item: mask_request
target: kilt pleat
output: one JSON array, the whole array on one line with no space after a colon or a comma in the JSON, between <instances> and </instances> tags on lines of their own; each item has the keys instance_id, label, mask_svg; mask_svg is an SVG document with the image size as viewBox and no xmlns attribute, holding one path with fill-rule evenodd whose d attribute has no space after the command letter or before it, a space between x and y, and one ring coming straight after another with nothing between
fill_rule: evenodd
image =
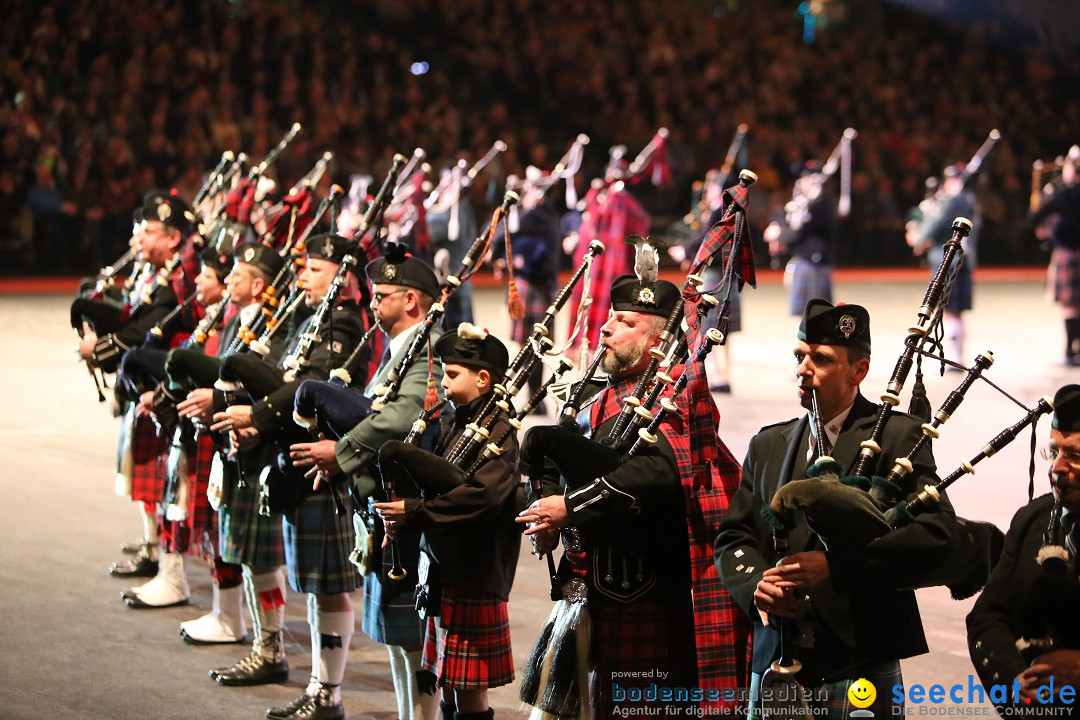
<instances>
[{"instance_id":1,"label":"kilt pleat","mask_svg":"<svg viewBox=\"0 0 1080 720\"><path fill-rule=\"evenodd\" d=\"M790 278L789 299L789 314L796 316L801 316L808 300L816 298L821 298L832 301L831 265L816 265L804 258L798 257L793 257L786 266L786 272Z\"/></svg>"},{"instance_id":2,"label":"kilt pleat","mask_svg":"<svg viewBox=\"0 0 1080 720\"><path fill-rule=\"evenodd\" d=\"M1073 307L1080 306L1080 250L1071 249L1062 247L1055 247L1051 256L1051 283L1054 300L1064 305Z\"/></svg>"},{"instance_id":3,"label":"kilt pleat","mask_svg":"<svg viewBox=\"0 0 1080 720\"><path fill-rule=\"evenodd\" d=\"M158 504L162 502L166 483L166 458L171 442L170 436L159 437L156 426L148 416L136 416L131 440L132 468L131 499L136 502Z\"/></svg>"},{"instance_id":4,"label":"kilt pleat","mask_svg":"<svg viewBox=\"0 0 1080 720\"><path fill-rule=\"evenodd\" d=\"M423 656L423 667L436 674L439 685L457 690L468 690L492 688L510 684L514 679L514 664L512 655L507 603L487 593L448 585L444 589L439 618L428 618Z\"/></svg>"},{"instance_id":5,"label":"kilt pleat","mask_svg":"<svg viewBox=\"0 0 1080 720\"><path fill-rule=\"evenodd\" d=\"M591 650L595 675L591 684L591 694L597 717L614 717L616 707L612 696L613 684L618 684L621 688L644 687L656 682L655 669L662 669L668 673L663 683L669 687L691 687L697 685L693 620L689 597L679 593L666 594L667 588L655 588L632 603L622 603L605 598L599 592L591 592L587 605L593 625ZM634 706L648 705L640 702Z\"/></svg>"},{"instance_id":6,"label":"kilt pleat","mask_svg":"<svg viewBox=\"0 0 1080 720\"><path fill-rule=\"evenodd\" d=\"M285 563L281 515L262 516L258 513L260 492L257 482L249 482L246 488L236 486L236 468L234 463L226 463L226 482L232 485L228 498L228 504L221 507L218 513L219 523L219 548L221 557L226 563L243 564L259 568L277 567Z\"/></svg>"},{"instance_id":7,"label":"kilt pleat","mask_svg":"<svg viewBox=\"0 0 1080 720\"><path fill-rule=\"evenodd\" d=\"M190 528L191 538L189 554L210 558L216 555L219 543L218 532L218 515L210 505L207 495L212 460L215 453L213 441L208 434L199 434L194 451L189 454L188 467L188 509L186 522Z\"/></svg>"},{"instance_id":8,"label":"kilt pleat","mask_svg":"<svg viewBox=\"0 0 1080 720\"><path fill-rule=\"evenodd\" d=\"M282 527L289 581L295 591L316 594L332 594L353 591L360 586L359 570L348 559L356 541L351 509L347 494L343 492L346 512L338 516L332 495L325 490L306 496L296 507L285 512Z\"/></svg>"},{"instance_id":9,"label":"kilt pleat","mask_svg":"<svg viewBox=\"0 0 1080 720\"><path fill-rule=\"evenodd\" d=\"M372 640L383 644L400 646L409 651L421 650L424 644L424 627L415 608L414 598L415 576L398 582L382 577L384 573L370 574L364 578L364 601L362 629Z\"/></svg>"}]
</instances>

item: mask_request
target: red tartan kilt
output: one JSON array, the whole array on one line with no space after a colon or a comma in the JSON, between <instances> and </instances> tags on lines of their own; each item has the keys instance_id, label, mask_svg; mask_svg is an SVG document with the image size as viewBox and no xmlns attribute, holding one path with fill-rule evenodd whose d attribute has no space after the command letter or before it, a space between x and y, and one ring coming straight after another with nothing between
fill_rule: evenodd
<instances>
[{"instance_id":1,"label":"red tartan kilt","mask_svg":"<svg viewBox=\"0 0 1080 720\"><path fill-rule=\"evenodd\" d=\"M670 588L655 587L645 595L631 603L622 603L606 598L591 587L587 606L592 622L592 666L595 671L591 692L596 717L614 717L615 706L612 700L612 684L616 683L623 689L633 687L644 688L652 684L674 688L696 686L694 629L689 591L671 594ZM656 678L656 669L669 673L662 681ZM649 703L635 702L633 706L641 706ZM632 673L649 673L635 677Z\"/></svg>"},{"instance_id":2,"label":"red tartan kilt","mask_svg":"<svg viewBox=\"0 0 1080 720\"><path fill-rule=\"evenodd\" d=\"M159 437L153 421L147 416L137 416L132 433L131 448L133 459L131 497L133 501L157 504L162 501L166 482L166 459L171 441L170 437Z\"/></svg>"},{"instance_id":3,"label":"red tartan kilt","mask_svg":"<svg viewBox=\"0 0 1080 720\"><path fill-rule=\"evenodd\" d=\"M199 434L195 452L188 459L188 511L186 523L191 531L191 541L189 551L193 554L209 557L217 555L218 537L218 514L210 505L207 494L211 464L215 448L209 434Z\"/></svg>"},{"instance_id":4,"label":"red tartan kilt","mask_svg":"<svg viewBox=\"0 0 1080 720\"><path fill-rule=\"evenodd\" d=\"M423 657L423 667L437 674L439 686L462 690L487 689L509 684L514 680L514 666L511 647L507 603L487 593L469 589L448 586L443 588L441 615L437 618L428 618Z\"/></svg>"}]
</instances>

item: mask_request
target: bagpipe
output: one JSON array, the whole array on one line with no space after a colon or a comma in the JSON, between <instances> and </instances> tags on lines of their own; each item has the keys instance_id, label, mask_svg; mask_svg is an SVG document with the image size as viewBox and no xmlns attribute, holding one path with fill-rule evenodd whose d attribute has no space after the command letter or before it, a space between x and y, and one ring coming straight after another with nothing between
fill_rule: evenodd
<instances>
[{"instance_id":1,"label":"bagpipe","mask_svg":"<svg viewBox=\"0 0 1080 720\"><path fill-rule=\"evenodd\" d=\"M308 363L311 353L322 339L323 326L329 317L338 295L346 283L346 275L358 265L358 253L349 252L343 259L336 275L310 322L291 353L283 361L285 372L285 382L292 382ZM396 154L382 186L368 209L355 238L362 238L373 225L374 219L383 212L390 198L391 189L405 164L405 157Z\"/></svg>"},{"instance_id":2,"label":"bagpipe","mask_svg":"<svg viewBox=\"0 0 1080 720\"><path fill-rule=\"evenodd\" d=\"M730 296L741 288L741 278L748 277L753 284L752 254L745 238L746 191L757 179L754 173L743 170L738 184L727 190L729 202L722 218L706 237L693 263L681 298L665 321L660 343L650 351L649 364L638 380L607 436L603 439L585 438L577 430L576 418L589 383L602 361L607 348L601 347L593 359L586 374L565 403L557 425L531 428L526 434L522 446L522 468L531 468L526 474L542 472L544 460L552 460L571 488L603 475L657 441L657 433L667 413L676 411L675 399L688 385L691 376L684 372L676 379L672 370L685 363L693 351L694 363L700 365L712 348L725 342L730 316ZM728 293L722 303L710 294L697 291L702 282L700 273L731 243L723 274ZM720 307L715 328L700 332L703 319L717 302ZM687 296L695 300L691 314L683 312Z\"/></svg>"},{"instance_id":3,"label":"bagpipe","mask_svg":"<svg viewBox=\"0 0 1080 720\"><path fill-rule=\"evenodd\" d=\"M845 218L850 212L850 167L851 143L857 136L857 132L852 128L846 128L843 132L841 139L819 171L795 183L792 199L785 204L785 215L787 225L794 230L802 226L807 218L810 205L820 194L825 184L839 169L841 173L841 192L838 204L838 215Z\"/></svg>"},{"instance_id":4,"label":"bagpipe","mask_svg":"<svg viewBox=\"0 0 1080 720\"><path fill-rule=\"evenodd\" d=\"M236 392L243 387L254 401L263 398L294 380L307 364L311 354L322 339L323 326L330 314L342 287L346 284L345 274L359 262L354 254L350 253L344 257L336 275L306 327L289 354L282 359L280 369L269 364L257 353L240 353L231 355L222 363L218 387L229 392ZM391 167L376 197L367 209L357 239L369 230L389 198L392 187L405 164L405 158L399 154L394 156ZM268 337L282 325L282 317L276 315L272 319L258 342L266 345ZM278 309L282 315L299 305L304 297L303 291L298 289L293 299ZM297 397L305 385L314 381L303 381L297 388ZM331 194L336 197L342 190L335 185ZM366 343L373 333L369 328L362 343ZM315 227L314 221L308 228Z\"/></svg>"},{"instance_id":5,"label":"bagpipe","mask_svg":"<svg viewBox=\"0 0 1080 720\"><path fill-rule=\"evenodd\" d=\"M432 330L445 311L445 303L463 282L467 282L478 268L487 253L499 222L503 221L512 205L520 199L516 193L509 191L504 196L502 204L494 211L490 224L476 239L463 259L457 272L446 277L439 292L439 296L429 309L417 332L414 336L407 350L387 375L385 384L376 389L376 396L372 404L373 410L378 410L394 399L407 370L420 354L421 349L426 346Z\"/></svg>"},{"instance_id":6,"label":"bagpipe","mask_svg":"<svg viewBox=\"0 0 1080 720\"><path fill-rule=\"evenodd\" d=\"M945 182L938 181L934 186L934 192L924 199L912 213L906 224L908 233L918 239L913 246L915 254L921 254L934 240L928 236L928 229L945 219L941 216L948 210L949 194L945 188ZM992 129L982 144L960 172L959 177L965 190L969 188L989 155L1001 137L998 129Z\"/></svg>"},{"instance_id":7,"label":"bagpipe","mask_svg":"<svg viewBox=\"0 0 1080 720\"><path fill-rule=\"evenodd\" d=\"M495 210L490 226L480 234L468 251L457 274L448 276L444 282L438 299L433 303L407 349L387 375L386 384L376 388L374 397L369 397L349 388L352 382L351 367L356 358L350 357L342 367L335 369L329 381L305 380L298 388L295 401L293 419L300 426L333 439L339 439L349 430L370 414L381 409L395 397L405 373L428 343L431 331L443 314L446 301L461 284L469 279L486 253L495 227L505 215L510 204L517 201L516 194L508 192L501 206ZM427 397L424 406L431 407L438 398ZM374 325L364 337L371 336L378 326ZM429 386L429 396L435 393L434 386Z\"/></svg>"},{"instance_id":8,"label":"bagpipe","mask_svg":"<svg viewBox=\"0 0 1080 720\"><path fill-rule=\"evenodd\" d=\"M714 345L722 343L730 308L730 294L741 288L743 279L755 283L751 254L745 252L747 189L757 178L751 171L742 172L739 184L725 191L729 205L695 260L694 269L699 272L730 246L724 269L727 294L718 314L717 326L702 333L702 322L717 300L698 289L703 280L694 273L687 277L680 301L664 322L665 346L651 354L649 366L630 394L607 436L601 439L583 437L577 419L594 375L608 349L601 346L584 376L568 396L556 426L531 428L523 437L520 466L537 498L542 496L549 463L562 477L567 493L609 473L657 441L667 414L678 411L675 400L687 387L707 392L702 361ZM589 591L584 576L589 560L578 528L562 528L562 540L568 564L557 572L550 554L551 599L557 601L524 668L519 698L539 711L561 717L587 716L587 649L590 643L591 621L587 608ZM706 445L717 448L716 428L714 423L704 431L707 437L697 437L697 428L687 428L694 465L710 463ZM694 363L686 362L692 351Z\"/></svg>"},{"instance_id":9,"label":"bagpipe","mask_svg":"<svg viewBox=\"0 0 1080 720\"><path fill-rule=\"evenodd\" d=\"M922 433L908 453L896 459L890 471L883 476L871 474L887 422L894 410L916 355L939 359L923 346L941 347L931 334L938 325L947 294L949 269L959 253L959 242L971 226L963 217L953 221L953 236L945 247L945 257L928 286L916 323L911 328L884 394L870 436L860 443L860 452L850 475L830 457L824 457L807 469L807 479L785 484L775 495L770 507L762 513L777 533L785 534L799 512L803 512L809 528L820 536L827 547L861 546L913 522L919 514L937 509L945 489L963 475L974 472L973 465L1007 446L1025 427L1033 426L1039 417L1053 410L1049 398L1044 398L1019 421L990 440L972 461L964 461L959 469L943 479L915 489L912 494L904 489L905 478L923 475L930 470L919 462L930 442L940 434L940 428L956 411L971 386L980 379L1010 397L982 375L994 360L990 353L980 354L931 418L919 378L913 392L912 413L923 416ZM1003 536L993 524L957 518L953 542L935 567L921 568L913 586L947 585L957 600L972 595L983 586L1002 548Z\"/></svg>"},{"instance_id":10,"label":"bagpipe","mask_svg":"<svg viewBox=\"0 0 1080 720\"><path fill-rule=\"evenodd\" d=\"M242 165L246 157L242 153L227 173L223 173L216 187L219 192L213 193L214 197L225 189L226 183L235 182L223 201L219 202L208 214L202 234L220 252L230 255L234 247L243 243L248 234L252 208L255 202L260 180L270 166L275 163L303 127L298 122L293 124L275 147L271 149L261 161L250 168L245 178L240 178Z\"/></svg>"},{"instance_id":11,"label":"bagpipe","mask_svg":"<svg viewBox=\"0 0 1080 720\"><path fill-rule=\"evenodd\" d=\"M497 139L488 152L466 171L467 162L463 159L459 160L449 171L445 171L438 184L423 201L424 210L430 214L448 213L447 224L447 239L452 242L457 241L460 236L459 202L463 192L470 188L478 175L485 168L501 153L507 149L506 143Z\"/></svg>"},{"instance_id":12,"label":"bagpipe","mask_svg":"<svg viewBox=\"0 0 1080 720\"><path fill-rule=\"evenodd\" d=\"M293 239L291 233L283 251L291 255L265 289L260 300L260 307L249 325L240 329L228 350L229 355L250 349L262 357L266 357L270 351L269 337L260 337L281 324L298 306L298 299L303 297L303 289L297 284L294 294L282 304L281 299L304 263L303 255L306 248L306 242L327 211L333 208L344 192L340 185L331 185L329 195L322 200L314 215L304 228L299 238Z\"/></svg>"},{"instance_id":13,"label":"bagpipe","mask_svg":"<svg viewBox=\"0 0 1080 720\"><path fill-rule=\"evenodd\" d=\"M477 415L478 422L469 424L449 454L451 460L472 454L476 444L482 445L487 438L481 423L497 409L507 413L511 412L510 402L523 388L534 368L555 346L550 338L555 318L565 305L576 287L589 270L594 259L604 251L604 245L598 241L593 241L582 261L545 311L544 317L533 325L533 331L510 363L502 381L493 386L493 393Z\"/></svg>"},{"instance_id":14,"label":"bagpipe","mask_svg":"<svg viewBox=\"0 0 1080 720\"><path fill-rule=\"evenodd\" d=\"M694 181L692 190L695 197L691 204L691 211L684 216L683 221L692 232L697 231L701 224L707 221L713 209L710 205L707 188L712 185L722 190L728 183L731 173L744 146L749 128L748 123L740 123L725 155L721 168L708 172L704 181Z\"/></svg>"}]
</instances>

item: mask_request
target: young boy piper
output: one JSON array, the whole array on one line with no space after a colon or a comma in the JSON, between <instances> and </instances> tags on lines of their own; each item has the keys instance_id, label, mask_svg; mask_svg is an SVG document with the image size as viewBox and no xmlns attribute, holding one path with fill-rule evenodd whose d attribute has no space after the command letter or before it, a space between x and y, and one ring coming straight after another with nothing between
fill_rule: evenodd
<instances>
[{"instance_id":1,"label":"young boy piper","mask_svg":"<svg viewBox=\"0 0 1080 720\"><path fill-rule=\"evenodd\" d=\"M420 488L422 497L378 503L374 507L382 516L390 534L407 525L422 531L421 551L429 562L426 631L423 667L435 673L443 693L441 707L444 720L486 720L494 717L488 701L488 689L508 684L514 680L507 607L520 547L520 532L514 524L519 476L517 470L518 442L504 412L499 409L488 439L468 446L454 457L455 448L468 423L485 421L477 415L491 395L494 383L502 379L508 365L508 350L497 338L465 322L457 330L444 334L433 347L443 364L442 388L455 410L444 415L433 454L399 443L387 443L379 453L383 472L395 472L394 464L404 468ZM483 462L472 474L468 473L487 443L500 441L501 453ZM441 602L432 595L433 580L441 585ZM457 470L441 458L452 459ZM439 488L429 478L439 478Z\"/></svg>"}]
</instances>

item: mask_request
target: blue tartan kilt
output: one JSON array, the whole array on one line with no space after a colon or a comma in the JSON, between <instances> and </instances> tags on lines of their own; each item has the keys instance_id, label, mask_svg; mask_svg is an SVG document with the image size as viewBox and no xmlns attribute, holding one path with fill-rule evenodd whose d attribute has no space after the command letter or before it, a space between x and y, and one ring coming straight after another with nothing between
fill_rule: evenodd
<instances>
[{"instance_id":1,"label":"blue tartan kilt","mask_svg":"<svg viewBox=\"0 0 1080 720\"><path fill-rule=\"evenodd\" d=\"M260 491L257 481L249 481L246 488L236 487L235 467L234 463L227 463L225 483L232 483L228 496L228 502L219 509L219 539L220 555L225 562L260 567L278 567L284 563L284 551L281 514L275 514L268 517L258 514Z\"/></svg>"},{"instance_id":2,"label":"blue tartan kilt","mask_svg":"<svg viewBox=\"0 0 1080 720\"><path fill-rule=\"evenodd\" d=\"M945 306L946 311L956 313L972 309L973 283L972 270L965 264L959 269Z\"/></svg>"},{"instance_id":3,"label":"blue tartan kilt","mask_svg":"<svg viewBox=\"0 0 1080 720\"><path fill-rule=\"evenodd\" d=\"M414 532L399 532L400 565L407 573L403 579L395 581L386 577L391 564L389 557L381 557L381 561L375 563L373 571L364 577L364 601L362 629L372 640L383 644L400 646L410 651L421 650L424 644L425 627L415 608L415 590L417 583L416 557L419 552L419 535ZM382 536L380 531L376 536L376 553L390 554L378 549Z\"/></svg>"},{"instance_id":4,"label":"blue tartan kilt","mask_svg":"<svg viewBox=\"0 0 1080 720\"><path fill-rule=\"evenodd\" d=\"M1050 278L1054 300L1068 307L1080 306L1080 251L1056 246L1052 253Z\"/></svg>"},{"instance_id":5,"label":"blue tartan kilt","mask_svg":"<svg viewBox=\"0 0 1080 720\"><path fill-rule=\"evenodd\" d=\"M355 543L355 532L352 522L352 503L343 482L337 480L335 484L346 510L339 516L332 494L325 485L318 492L307 495L298 505L284 513L283 533L289 582L294 591L317 594L333 594L353 591L361 585L359 571L349 558ZM299 477L298 482L307 482L305 478Z\"/></svg>"},{"instance_id":6,"label":"blue tartan kilt","mask_svg":"<svg viewBox=\"0 0 1080 720\"><path fill-rule=\"evenodd\" d=\"M794 316L801 316L809 299L820 298L832 302L831 265L816 265L807 259L798 257L793 257L786 266L786 271L790 278L789 313Z\"/></svg>"}]
</instances>

